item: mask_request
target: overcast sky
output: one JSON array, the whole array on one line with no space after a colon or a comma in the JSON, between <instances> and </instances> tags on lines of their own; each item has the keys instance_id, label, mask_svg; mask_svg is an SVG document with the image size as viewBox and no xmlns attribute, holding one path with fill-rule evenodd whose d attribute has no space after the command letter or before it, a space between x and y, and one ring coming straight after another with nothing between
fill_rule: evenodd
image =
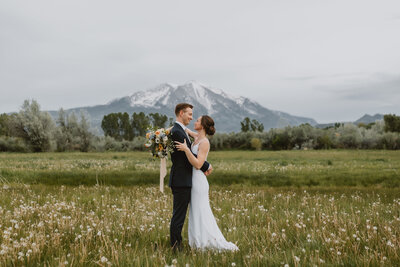
<instances>
[{"instance_id":1,"label":"overcast sky","mask_svg":"<svg viewBox=\"0 0 400 267\"><path fill-rule=\"evenodd\" d=\"M137 91L148 89L165 82L180 84L193 80L218 88L232 95L249 97L267 108L313 118L319 122L344 121L356 120L366 113L400 113L400 1L337 0L295 1L254 1L212 0L190 1L186 0L132 1L69 0L65 1L28 1L0 0L0 112L18 111L24 99L36 99L45 110L103 104L115 98L130 95Z\"/></svg>"}]
</instances>

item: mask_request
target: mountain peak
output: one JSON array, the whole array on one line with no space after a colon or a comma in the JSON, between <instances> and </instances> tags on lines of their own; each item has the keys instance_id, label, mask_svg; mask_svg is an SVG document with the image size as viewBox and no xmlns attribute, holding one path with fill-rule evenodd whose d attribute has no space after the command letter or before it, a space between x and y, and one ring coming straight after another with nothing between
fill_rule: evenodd
<instances>
[{"instance_id":1,"label":"mountain peak","mask_svg":"<svg viewBox=\"0 0 400 267\"><path fill-rule=\"evenodd\" d=\"M217 112L219 106L230 107L235 106L248 113L253 115L257 114L257 110L261 107L258 103L242 96L233 96L228 94L222 90L215 88L209 86L194 80L191 80L181 85L177 85L169 83L164 83L145 91L140 91L133 94L129 97L130 107L140 107L160 109L172 105L170 104L176 105L177 103L184 102L195 104L196 108L201 110L211 115Z\"/></svg>"},{"instance_id":2,"label":"mountain peak","mask_svg":"<svg viewBox=\"0 0 400 267\"><path fill-rule=\"evenodd\" d=\"M205 90L209 91L217 95L220 95L235 102L240 105L244 105L242 104L247 100L253 103L257 103L247 98L240 96L236 96L229 94L222 90L214 87L209 86L194 80L193 80L186 82L183 86L187 88L191 88L196 92L198 96L202 95L204 91Z\"/></svg>"},{"instance_id":3,"label":"mountain peak","mask_svg":"<svg viewBox=\"0 0 400 267\"><path fill-rule=\"evenodd\" d=\"M267 109L255 101L242 96L234 96L227 93L222 90L209 86L194 80L190 80L180 85L169 83L163 83L147 90L135 92L132 95L113 100L107 105L91 107L85 108L94 119L94 123L98 126L101 132L100 126L103 116L112 112L137 112L152 113L157 112L171 117L175 116L174 111L176 104L184 102L192 104L195 117L205 114L212 116L215 122L218 131L225 132L237 131L240 130L240 121L247 117L257 120L264 124L266 130L272 128L278 128L290 125L298 125L304 123L317 124L313 119L293 116L284 112L280 112Z\"/></svg>"},{"instance_id":4,"label":"mountain peak","mask_svg":"<svg viewBox=\"0 0 400 267\"><path fill-rule=\"evenodd\" d=\"M188 81L182 85L200 86L203 86L201 83L195 80L192 80Z\"/></svg>"}]
</instances>

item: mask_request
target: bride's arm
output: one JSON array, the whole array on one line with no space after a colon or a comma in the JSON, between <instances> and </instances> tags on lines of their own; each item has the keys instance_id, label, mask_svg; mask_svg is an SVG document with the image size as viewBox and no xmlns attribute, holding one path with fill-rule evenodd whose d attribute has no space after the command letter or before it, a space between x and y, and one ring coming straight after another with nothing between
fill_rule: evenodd
<instances>
[{"instance_id":1,"label":"bride's arm","mask_svg":"<svg viewBox=\"0 0 400 267\"><path fill-rule=\"evenodd\" d=\"M176 143L175 147L180 151L184 151L191 165L197 169L200 169L203 165L205 161L207 154L207 152L210 146L208 140L199 144L198 155L197 153L197 158L195 157L189 148L186 143L185 139L183 143L176 142Z\"/></svg>"},{"instance_id":2,"label":"bride's arm","mask_svg":"<svg viewBox=\"0 0 400 267\"><path fill-rule=\"evenodd\" d=\"M198 135L198 133L190 130L191 129L187 128L185 130L191 137L196 138Z\"/></svg>"}]
</instances>

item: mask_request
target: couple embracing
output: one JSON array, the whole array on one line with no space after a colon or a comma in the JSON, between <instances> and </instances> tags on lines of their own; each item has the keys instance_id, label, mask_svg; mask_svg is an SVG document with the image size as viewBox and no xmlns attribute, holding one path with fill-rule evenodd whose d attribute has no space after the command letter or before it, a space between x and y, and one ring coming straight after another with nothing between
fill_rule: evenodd
<instances>
[{"instance_id":1,"label":"couple embracing","mask_svg":"<svg viewBox=\"0 0 400 267\"><path fill-rule=\"evenodd\" d=\"M193 113L193 106L187 103L182 103L177 105L175 109L176 121L171 131L172 139L175 143L174 153L171 154L172 165L170 173L169 185L173 194L173 213L170 225L170 240L173 251L182 250L182 231L188 207L190 202L188 231L189 245L192 248L205 249L228 250L234 251L239 249L236 245L231 242L226 241L217 224L211 209L209 201L209 185L206 176L212 172L212 166L206 161L210 146L207 135L211 136L215 133L214 122L212 118L206 115L199 117L195 123L194 128L195 132L190 130L186 127L192 119ZM195 139L192 144L189 135Z\"/></svg>"}]
</instances>

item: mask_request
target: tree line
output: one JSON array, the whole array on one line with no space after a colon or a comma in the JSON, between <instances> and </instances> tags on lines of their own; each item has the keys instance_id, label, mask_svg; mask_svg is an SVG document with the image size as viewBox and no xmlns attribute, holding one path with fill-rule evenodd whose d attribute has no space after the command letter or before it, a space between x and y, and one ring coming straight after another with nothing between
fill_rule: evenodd
<instances>
[{"instance_id":1,"label":"tree line","mask_svg":"<svg viewBox=\"0 0 400 267\"><path fill-rule=\"evenodd\" d=\"M0 151L26 152L65 151L121 151L144 150L145 134L148 128L164 128L173 125L173 119L158 113L146 114L142 112L132 114L124 113L111 113L104 116L101 125L105 136L99 136L92 133L88 117L84 112L78 114L72 113L67 114L63 109L59 110L57 119L53 120L49 113L40 110L40 105L34 100L30 101L26 100L18 113L10 114L0 114ZM210 139L211 149L216 150L242 149L265 150L318 149L400 149L400 117L393 114L386 114L384 120L368 124L337 123L324 129L316 128L308 124L264 131L263 124L254 119L246 117L240 122L241 132L223 133L217 133Z\"/></svg>"},{"instance_id":2,"label":"tree line","mask_svg":"<svg viewBox=\"0 0 400 267\"><path fill-rule=\"evenodd\" d=\"M147 115L143 112L137 113L133 113L131 117L126 113L111 113L104 116L101 123L101 127L105 135L105 136L109 136L119 141L125 140L132 141L134 137L144 136L148 128L165 128L168 122L168 126L172 125L173 119L165 115L157 113L151 113Z\"/></svg>"},{"instance_id":3,"label":"tree line","mask_svg":"<svg viewBox=\"0 0 400 267\"><path fill-rule=\"evenodd\" d=\"M93 134L93 130L90 126L88 115L81 111L79 114L73 112L68 114L61 108L58 112L58 116L55 121L48 112L41 111L38 102L34 100L30 101L26 99L18 113L8 114L0 114L0 151L23 152L39 152L56 151L60 152L69 151L79 151L83 152L92 151L105 151L109 150L116 151L144 150L145 135L148 128L161 128L167 126L172 125L173 120L165 115L157 113L144 114L143 112L135 113L130 116L126 113L111 113L104 116L101 125L104 132L104 136L100 136Z\"/></svg>"},{"instance_id":4,"label":"tree line","mask_svg":"<svg viewBox=\"0 0 400 267\"><path fill-rule=\"evenodd\" d=\"M0 114L0 151L33 152L58 151L76 150L85 152L90 150L91 139L95 136L89 131L90 127L89 122L82 112L78 118L74 112L68 115L60 108L58 119L54 121L50 114L40 110L40 105L34 100L30 101L26 100L23 104L20 111L11 115L5 114Z\"/></svg>"},{"instance_id":5,"label":"tree line","mask_svg":"<svg viewBox=\"0 0 400 267\"><path fill-rule=\"evenodd\" d=\"M334 126L322 129L314 127L309 124L304 124L297 126L289 126L282 128L261 132L220 133L215 135L210 141L211 149L216 150L229 150L233 149L244 150L291 150L295 149L299 150L316 149L388 149L395 150L400 149L400 128L393 128L393 123L388 126L387 119L365 125L365 124L356 125L351 123L338 123ZM393 118L394 115L389 115L384 118ZM400 116L395 119L400 121Z\"/></svg>"}]
</instances>

